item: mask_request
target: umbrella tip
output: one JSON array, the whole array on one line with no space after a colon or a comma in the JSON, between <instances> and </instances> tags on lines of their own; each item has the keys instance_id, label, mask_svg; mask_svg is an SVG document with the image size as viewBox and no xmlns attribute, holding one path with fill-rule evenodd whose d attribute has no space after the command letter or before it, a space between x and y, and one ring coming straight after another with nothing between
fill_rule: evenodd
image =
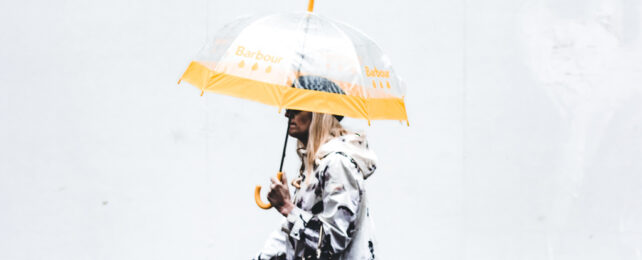
<instances>
[{"instance_id":1,"label":"umbrella tip","mask_svg":"<svg viewBox=\"0 0 642 260\"><path fill-rule=\"evenodd\" d=\"M308 7L307 11L310 13L312 13L314 8L314 0L309 0Z\"/></svg>"}]
</instances>

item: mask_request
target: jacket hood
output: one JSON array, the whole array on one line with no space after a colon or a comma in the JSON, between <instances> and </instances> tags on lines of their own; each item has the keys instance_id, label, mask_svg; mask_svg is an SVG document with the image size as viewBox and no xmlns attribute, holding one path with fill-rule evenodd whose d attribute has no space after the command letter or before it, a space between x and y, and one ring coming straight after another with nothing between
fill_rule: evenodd
<instances>
[{"instance_id":1,"label":"jacket hood","mask_svg":"<svg viewBox=\"0 0 642 260\"><path fill-rule=\"evenodd\" d=\"M376 169L377 157L372 150L370 150L367 140L363 134L355 133L353 134L349 134L342 136L336 137L324 144L320 146L317 152L315 160L319 163L320 160L331 153L341 152L354 159L361 171L364 179L366 179L373 174Z\"/></svg>"}]
</instances>

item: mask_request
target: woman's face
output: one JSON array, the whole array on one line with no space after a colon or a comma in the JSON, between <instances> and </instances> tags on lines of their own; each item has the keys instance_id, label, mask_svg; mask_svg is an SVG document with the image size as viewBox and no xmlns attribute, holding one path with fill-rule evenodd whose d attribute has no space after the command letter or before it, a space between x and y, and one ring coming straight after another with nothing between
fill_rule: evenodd
<instances>
[{"instance_id":1,"label":"woman's face","mask_svg":"<svg viewBox=\"0 0 642 260\"><path fill-rule=\"evenodd\" d=\"M310 126L312 118L312 114L311 112L295 110L287 110L285 116L288 117L292 117L288 130L289 135L302 141L307 141Z\"/></svg>"}]
</instances>

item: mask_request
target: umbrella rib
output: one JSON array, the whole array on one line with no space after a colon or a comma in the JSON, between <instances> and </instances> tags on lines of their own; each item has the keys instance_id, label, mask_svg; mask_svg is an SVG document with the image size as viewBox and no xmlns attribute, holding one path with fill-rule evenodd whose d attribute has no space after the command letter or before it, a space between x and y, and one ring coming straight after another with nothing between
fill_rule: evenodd
<instances>
[{"instance_id":1,"label":"umbrella rib","mask_svg":"<svg viewBox=\"0 0 642 260\"><path fill-rule=\"evenodd\" d=\"M300 52L301 54L301 58L298 65L296 72L295 79L295 81L298 81L298 78L300 75L302 64L305 58L305 54L304 54L307 37L308 31L309 30L310 14L307 14L305 19L306 19L304 30L303 39L301 46Z\"/></svg>"}]
</instances>

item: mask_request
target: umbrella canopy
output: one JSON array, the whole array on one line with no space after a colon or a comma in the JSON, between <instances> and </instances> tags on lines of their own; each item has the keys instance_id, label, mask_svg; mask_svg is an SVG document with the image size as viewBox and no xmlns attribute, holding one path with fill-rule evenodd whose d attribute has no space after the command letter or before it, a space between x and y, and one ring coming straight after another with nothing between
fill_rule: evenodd
<instances>
[{"instance_id":1,"label":"umbrella canopy","mask_svg":"<svg viewBox=\"0 0 642 260\"><path fill-rule=\"evenodd\" d=\"M326 113L370 120L386 119L408 121L404 102L405 86L393 69L391 63L378 46L367 36L351 26L308 12L302 12L240 18L226 25L199 53L192 61L180 79L200 88L203 92L208 91L251 100L282 108ZM335 84L299 84L306 79L323 78ZM331 86L331 89L321 89L322 86Z\"/></svg>"},{"instance_id":2,"label":"umbrella canopy","mask_svg":"<svg viewBox=\"0 0 642 260\"><path fill-rule=\"evenodd\" d=\"M202 90L201 95L206 91L229 95L283 108L331 114L339 117L345 116L370 120L383 119L408 121L404 102L405 88L401 80L394 71L389 60L372 40L355 28L311 13L315 2L310 0L307 13L290 13L240 18L226 25L200 52L190 64L179 81L186 81ZM260 198L261 185L255 187L255 200L258 206L265 209L271 208L271 204L262 202ZM281 179L287 139L287 130L277 179Z\"/></svg>"}]
</instances>

